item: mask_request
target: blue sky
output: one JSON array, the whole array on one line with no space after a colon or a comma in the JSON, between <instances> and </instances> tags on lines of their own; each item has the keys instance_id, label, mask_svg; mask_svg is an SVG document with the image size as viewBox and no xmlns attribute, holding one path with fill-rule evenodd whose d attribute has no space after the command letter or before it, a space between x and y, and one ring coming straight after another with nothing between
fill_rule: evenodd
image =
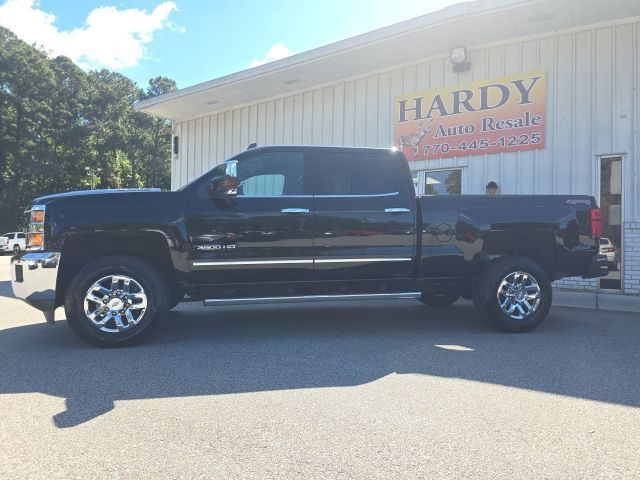
<instances>
[{"instance_id":1,"label":"blue sky","mask_svg":"<svg viewBox=\"0 0 640 480\"><path fill-rule=\"evenodd\" d=\"M272 1L239 0L233 1L157 0L151 1L87 0L78 1L48 0L0 0L0 24L12 29L20 37L31 43L42 44L46 50L67 55L85 68L107 67L126 74L143 86L152 76L163 75L176 79L180 88L244 69L253 64L267 60L269 51L276 58L289 52L297 53L439 9L457 2L453 0L372 0Z\"/></svg>"}]
</instances>

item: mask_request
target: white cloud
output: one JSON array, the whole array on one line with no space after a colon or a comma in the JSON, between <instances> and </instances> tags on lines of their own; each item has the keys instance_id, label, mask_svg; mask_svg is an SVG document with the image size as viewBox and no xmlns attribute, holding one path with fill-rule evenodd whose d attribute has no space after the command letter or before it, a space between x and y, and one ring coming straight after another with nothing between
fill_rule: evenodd
<instances>
[{"instance_id":1,"label":"white cloud","mask_svg":"<svg viewBox=\"0 0 640 480\"><path fill-rule=\"evenodd\" d=\"M262 65L266 63L281 59L292 55L293 54L285 45L281 43L277 43L271 47L263 59L253 59L249 66L251 68Z\"/></svg>"},{"instance_id":2,"label":"white cloud","mask_svg":"<svg viewBox=\"0 0 640 480\"><path fill-rule=\"evenodd\" d=\"M134 66L144 57L146 45L152 41L154 32L164 28L176 28L167 18L177 8L174 2L168 1L159 4L149 13L145 10L136 8L122 9L111 6L103 6L96 8L90 12L83 27L62 31L55 26L55 16L40 9L38 0L7 0L0 8L0 25L10 29L20 38L30 44L35 44L53 55L66 55L84 68L97 68L104 67L115 69Z\"/></svg>"}]
</instances>

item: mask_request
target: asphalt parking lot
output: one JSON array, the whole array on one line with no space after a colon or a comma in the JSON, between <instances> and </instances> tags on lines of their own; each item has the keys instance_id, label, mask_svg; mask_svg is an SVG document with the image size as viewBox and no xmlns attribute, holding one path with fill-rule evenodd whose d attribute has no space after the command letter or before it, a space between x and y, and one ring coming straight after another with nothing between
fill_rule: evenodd
<instances>
[{"instance_id":1,"label":"asphalt parking lot","mask_svg":"<svg viewBox=\"0 0 640 480\"><path fill-rule=\"evenodd\" d=\"M288 478L638 478L640 474L640 315L554 307L547 322L534 333L519 335L496 333L479 323L468 303L433 311L413 301L388 301L364 304L329 304L216 309L184 305L169 315L146 344L130 349L102 350L88 347L73 336L59 309L55 326L45 325L40 314L11 296L7 257L1 257L0 268L0 478L111 478Z\"/></svg>"}]
</instances>

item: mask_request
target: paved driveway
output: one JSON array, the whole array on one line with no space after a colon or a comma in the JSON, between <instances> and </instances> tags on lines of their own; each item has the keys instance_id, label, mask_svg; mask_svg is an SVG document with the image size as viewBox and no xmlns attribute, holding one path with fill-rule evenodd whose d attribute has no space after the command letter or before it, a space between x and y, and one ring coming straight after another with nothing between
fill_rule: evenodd
<instances>
[{"instance_id":1,"label":"paved driveway","mask_svg":"<svg viewBox=\"0 0 640 480\"><path fill-rule=\"evenodd\" d=\"M492 332L479 323L468 304L433 311L411 301L210 309L193 306L181 307L164 320L148 343L129 349L101 350L88 347L73 336L59 310L55 327L43 323L40 314L10 296L7 256L0 260L0 478L393 478L639 478L640 470L640 315L554 307L548 321L533 334L515 335Z\"/></svg>"}]
</instances>

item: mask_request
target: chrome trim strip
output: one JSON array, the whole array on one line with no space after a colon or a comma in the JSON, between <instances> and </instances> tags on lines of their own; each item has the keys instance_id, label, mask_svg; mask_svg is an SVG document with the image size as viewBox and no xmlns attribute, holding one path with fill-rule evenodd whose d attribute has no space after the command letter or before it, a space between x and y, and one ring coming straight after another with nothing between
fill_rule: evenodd
<instances>
[{"instance_id":1,"label":"chrome trim strip","mask_svg":"<svg viewBox=\"0 0 640 480\"><path fill-rule=\"evenodd\" d=\"M306 208L283 208L282 210L281 208L281 213L286 214L307 214L311 211L310 210Z\"/></svg>"},{"instance_id":2,"label":"chrome trim strip","mask_svg":"<svg viewBox=\"0 0 640 480\"><path fill-rule=\"evenodd\" d=\"M313 264L313 259L301 259L297 260L272 260L250 261L195 261L191 264L194 266L223 266L246 265L266 265L289 264Z\"/></svg>"},{"instance_id":3,"label":"chrome trim strip","mask_svg":"<svg viewBox=\"0 0 640 480\"><path fill-rule=\"evenodd\" d=\"M336 263L365 263L388 262L409 262L413 259L409 257L383 257L379 258L334 258L318 259L314 260L310 259L279 260L239 261L193 261L191 265L195 267L214 266L227 266L250 265L274 265L297 264L312 264L317 263L321 264Z\"/></svg>"},{"instance_id":4,"label":"chrome trim strip","mask_svg":"<svg viewBox=\"0 0 640 480\"><path fill-rule=\"evenodd\" d=\"M239 195L235 198L239 199L243 198L252 199L280 199L284 198L291 199L295 198L296 199L312 199L314 195Z\"/></svg>"},{"instance_id":5,"label":"chrome trim strip","mask_svg":"<svg viewBox=\"0 0 640 480\"><path fill-rule=\"evenodd\" d=\"M267 199L280 198L278 199L287 198L331 198L361 198L384 197L388 197L395 196L399 195L399 192L391 192L387 193L379 194L357 195L273 195L269 196L247 195L239 195L234 198L242 198Z\"/></svg>"},{"instance_id":6,"label":"chrome trim strip","mask_svg":"<svg viewBox=\"0 0 640 480\"><path fill-rule=\"evenodd\" d=\"M409 257L382 257L378 258L372 257L374 258L328 258L316 259L314 263L361 263L384 262L409 262L413 259Z\"/></svg>"},{"instance_id":7,"label":"chrome trim strip","mask_svg":"<svg viewBox=\"0 0 640 480\"><path fill-rule=\"evenodd\" d=\"M356 195L314 195L315 198L362 198L383 197L388 197L395 196L399 195L399 192L391 192L389 193L378 194Z\"/></svg>"},{"instance_id":8,"label":"chrome trim strip","mask_svg":"<svg viewBox=\"0 0 640 480\"><path fill-rule=\"evenodd\" d=\"M410 211L410 209L406 208L387 208L383 211L385 211L385 213L409 213Z\"/></svg>"},{"instance_id":9,"label":"chrome trim strip","mask_svg":"<svg viewBox=\"0 0 640 480\"><path fill-rule=\"evenodd\" d=\"M417 299L421 297L421 292L402 292L400 293L353 294L347 295L315 295L299 296L277 297L263 297L220 299L204 299L204 306L246 305L267 304L301 303L329 301L349 301L372 300L395 299Z\"/></svg>"}]
</instances>

